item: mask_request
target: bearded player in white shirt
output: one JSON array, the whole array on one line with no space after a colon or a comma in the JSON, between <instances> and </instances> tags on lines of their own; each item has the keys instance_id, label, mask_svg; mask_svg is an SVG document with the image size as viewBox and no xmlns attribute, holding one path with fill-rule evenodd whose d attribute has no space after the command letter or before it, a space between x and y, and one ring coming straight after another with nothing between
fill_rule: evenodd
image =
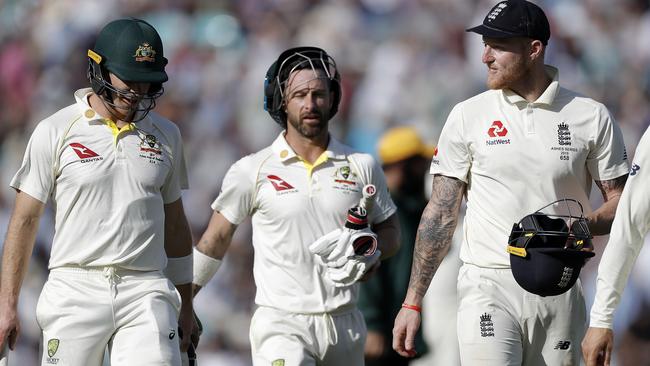
<instances>
[{"instance_id":1,"label":"bearded player in white shirt","mask_svg":"<svg viewBox=\"0 0 650 366\"><path fill-rule=\"evenodd\" d=\"M457 321L461 361L463 365L497 366L544 365L579 365L580 343L586 327L586 310L579 282L562 295L545 297L525 291L514 279L506 249L511 229L521 218L550 203L565 198L577 200L585 208L589 229L594 236L608 233L627 174L628 168L622 136L619 129L603 105L559 86L557 69L544 65L544 56L550 35L549 23L544 13L538 6L523 0L501 1L491 9L481 25L467 30L482 34L485 47L482 60L488 68L487 85L491 89L456 105L450 114L439 140L437 156L432 159L433 193L419 225L409 288L402 308L395 321L393 347L404 356L414 355L414 335L420 324L419 306L433 276L449 248L463 197L468 199L460 257L463 262L458 279L459 307ZM589 200L592 181L601 189L605 203L593 212Z\"/></svg>"},{"instance_id":2,"label":"bearded player in white shirt","mask_svg":"<svg viewBox=\"0 0 650 366\"><path fill-rule=\"evenodd\" d=\"M388 193L382 170L370 155L356 152L336 140L328 131L328 121L336 113L341 97L339 74L333 59L324 50L314 47L298 47L283 52L267 73L265 92L265 108L284 129L270 146L235 163L225 176L221 191L212 205L214 214L195 251L195 284L202 287L216 271L230 243L236 227L248 216L252 216L254 256L254 274L257 290L255 301L258 307L251 321L250 336L253 365L363 365L366 329L362 314L357 310L358 283L378 264L378 260L393 255L398 248L398 223L395 213L396 209ZM370 227L361 230L367 238L376 235L377 249L355 254L353 244L356 231L343 227L348 210L361 201L363 188L376 187L375 201L358 223L367 220Z\"/></svg>"}]
</instances>

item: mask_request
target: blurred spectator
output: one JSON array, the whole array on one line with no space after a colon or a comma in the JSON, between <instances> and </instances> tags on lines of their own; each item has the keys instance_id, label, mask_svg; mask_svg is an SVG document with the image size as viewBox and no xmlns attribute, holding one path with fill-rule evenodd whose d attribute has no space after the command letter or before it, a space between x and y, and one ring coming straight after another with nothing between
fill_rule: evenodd
<instances>
[{"instance_id":1,"label":"blurred spectator","mask_svg":"<svg viewBox=\"0 0 650 366\"><path fill-rule=\"evenodd\" d=\"M399 252L394 256L382 262L381 266L369 280L361 284L359 296L359 307L365 318L368 331L365 348L366 365L371 366L389 365L393 366L408 365L411 360L400 356L392 348L392 332L394 320L401 306L401 300L405 297L409 282L415 239L420 217L428 201L425 196L425 175L435 148L424 144L416 130L411 127L397 127L389 130L379 139L377 150L386 178L386 182L392 198L398 209L397 213L400 223L401 244ZM418 356L426 355L427 347L420 330L416 337L416 347L419 351Z\"/></svg>"}]
</instances>

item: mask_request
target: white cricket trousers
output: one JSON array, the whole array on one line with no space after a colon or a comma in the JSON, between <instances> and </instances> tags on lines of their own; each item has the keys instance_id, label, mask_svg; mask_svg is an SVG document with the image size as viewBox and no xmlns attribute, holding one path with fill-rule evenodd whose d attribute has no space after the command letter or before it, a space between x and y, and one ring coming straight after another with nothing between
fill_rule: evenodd
<instances>
[{"instance_id":1,"label":"white cricket trousers","mask_svg":"<svg viewBox=\"0 0 650 366\"><path fill-rule=\"evenodd\" d=\"M159 271L144 272L120 269L115 267L83 268L78 267L62 267L51 271L39 298L36 311L37 321L42 330L41 366L101 366L105 348L108 344L111 366L136 365L140 366L181 365L177 320L181 303L180 296L170 281Z\"/></svg>"},{"instance_id":2,"label":"white cricket trousers","mask_svg":"<svg viewBox=\"0 0 650 366\"><path fill-rule=\"evenodd\" d=\"M497 269L483 268L468 264L464 264L459 271L458 284L459 306L457 324L461 361L462 366L580 366L581 349L580 344L586 330L586 310L581 285L579 280L570 291L557 296L542 297L527 292L516 283L510 269Z\"/></svg>"},{"instance_id":3,"label":"white cricket trousers","mask_svg":"<svg viewBox=\"0 0 650 366\"><path fill-rule=\"evenodd\" d=\"M336 313L304 314L290 313L267 307L259 307L255 312L251 321L250 336L253 366L364 366L364 348L367 332L365 322L362 314L356 307L348 310Z\"/></svg>"}]
</instances>

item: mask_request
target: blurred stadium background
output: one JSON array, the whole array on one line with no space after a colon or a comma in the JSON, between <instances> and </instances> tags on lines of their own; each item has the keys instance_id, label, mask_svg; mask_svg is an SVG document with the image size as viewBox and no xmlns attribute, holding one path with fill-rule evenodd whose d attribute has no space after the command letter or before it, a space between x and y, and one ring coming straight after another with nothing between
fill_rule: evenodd
<instances>
[{"instance_id":1,"label":"blurred stadium background","mask_svg":"<svg viewBox=\"0 0 650 366\"><path fill-rule=\"evenodd\" d=\"M209 203L215 198L226 169L240 157L268 145L281 130L261 108L264 72L283 49L303 44L324 47L337 61L343 80L343 100L339 113L331 123L333 134L355 147L372 154L378 136L391 125L413 125L434 144L453 104L484 90L485 67L480 62L482 47L480 36L464 33L465 28L478 24L496 0L97 0L0 0L0 182L0 233L3 239L15 194L7 185L19 166L29 135L40 119L73 102L73 91L86 86L86 50L92 45L96 32L109 20L126 16L141 17L156 26L164 41L170 79L156 111L177 122L183 133L192 189L184 194L185 207L196 240L202 234L211 213ZM650 3L646 0L534 0L546 10L553 29L546 62L559 67L561 84L605 103L621 125L630 157L650 118ZM199 351L201 365L250 365L248 327L253 306L252 253L249 224L242 224L217 276L196 299L196 307L205 327ZM641 254L616 317L616 365L647 365L650 359L650 250ZM40 335L34 309L45 278L53 227L49 211L41 222L38 239L19 303L23 332L9 365L36 365ZM589 304L593 296L597 258L583 271L583 283ZM599 252L607 238L601 238L596 246ZM599 204L600 194L594 191L593 202Z\"/></svg>"}]
</instances>

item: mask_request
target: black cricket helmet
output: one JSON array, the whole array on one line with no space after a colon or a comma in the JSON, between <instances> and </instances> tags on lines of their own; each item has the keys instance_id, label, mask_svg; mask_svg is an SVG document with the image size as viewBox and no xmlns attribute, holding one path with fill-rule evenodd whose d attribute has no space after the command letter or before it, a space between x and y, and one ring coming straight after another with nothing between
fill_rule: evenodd
<instances>
[{"instance_id":1,"label":"black cricket helmet","mask_svg":"<svg viewBox=\"0 0 650 366\"><path fill-rule=\"evenodd\" d=\"M103 27L98 35L93 49L88 49L88 78L95 93L100 96L105 104L117 110L112 97L118 95L126 99L140 101L135 109L127 112L135 117L133 122L142 120L150 110L155 107L155 101L164 91L162 84L169 79L164 69L168 61L163 55L163 47L161 38L153 26L141 19L130 18L114 20ZM150 83L149 90L145 93L139 93L114 87L110 82L109 71L125 82Z\"/></svg>"},{"instance_id":2,"label":"black cricket helmet","mask_svg":"<svg viewBox=\"0 0 650 366\"><path fill-rule=\"evenodd\" d=\"M264 108L278 124L285 128L287 123L287 116L284 110L285 89L290 75L293 71L302 69L323 70L329 82L330 91L334 92L334 99L329 114L330 119L337 113L341 97L340 75L337 69L334 59L326 53L323 49L316 47L296 47L284 51L270 67L266 74L264 88Z\"/></svg>"},{"instance_id":3,"label":"black cricket helmet","mask_svg":"<svg viewBox=\"0 0 650 366\"><path fill-rule=\"evenodd\" d=\"M528 292L542 296L556 296L568 291L576 282L582 268L588 259L595 255L591 248L591 236L584 214L582 205L575 199L561 199L545 206L533 213L525 216L519 222L514 224L509 238L507 250L510 255L510 261L512 273L517 283ZM549 214L542 212L555 204L564 205L566 214Z\"/></svg>"}]
</instances>

